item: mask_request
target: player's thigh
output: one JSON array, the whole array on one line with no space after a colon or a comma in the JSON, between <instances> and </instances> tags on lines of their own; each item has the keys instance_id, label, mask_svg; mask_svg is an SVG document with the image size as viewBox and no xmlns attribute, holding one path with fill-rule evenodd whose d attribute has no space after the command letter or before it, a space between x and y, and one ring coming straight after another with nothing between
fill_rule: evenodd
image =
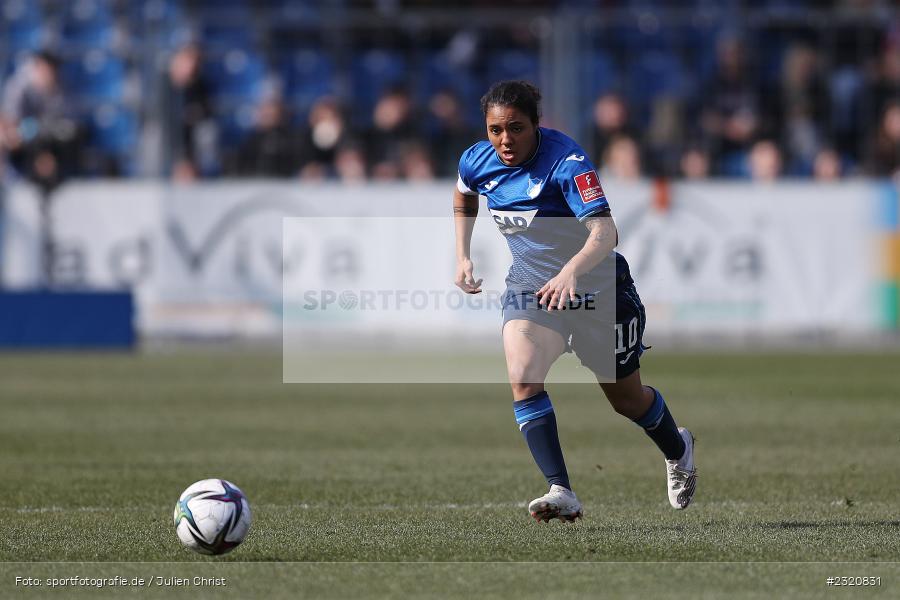
<instances>
[{"instance_id":1,"label":"player's thigh","mask_svg":"<svg viewBox=\"0 0 900 600\"><path fill-rule=\"evenodd\" d=\"M640 359L646 348L643 343L643 337L646 325L646 316L645 309L635 286L632 284L621 286L617 289L616 308L615 341L615 371L616 383L628 378L640 368ZM622 389L630 389L635 386L625 384Z\"/></svg>"},{"instance_id":2,"label":"player's thigh","mask_svg":"<svg viewBox=\"0 0 900 600\"><path fill-rule=\"evenodd\" d=\"M597 377L599 382L613 379L618 382L626 379L640 368L640 357L644 351L643 336L646 321L645 310L633 284L619 286L616 291L615 322L609 322L609 316L601 312L596 313L588 312L581 316L573 327L572 344L574 351L584 366L590 369ZM623 386L624 390L633 386Z\"/></svg>"},{"instance_id":3,"label":"player's thigh","mask_svg":"<svg viewBox=\"0 0 900 600\"><path fill-rule=\"evenodd\" d=\"M505 322L503 329L503 341L509 378L512 384L542 384L552 365L566 349L566 343L562 335L556 330L525 319L515 319Z\"/></svg>"}]
</instances>

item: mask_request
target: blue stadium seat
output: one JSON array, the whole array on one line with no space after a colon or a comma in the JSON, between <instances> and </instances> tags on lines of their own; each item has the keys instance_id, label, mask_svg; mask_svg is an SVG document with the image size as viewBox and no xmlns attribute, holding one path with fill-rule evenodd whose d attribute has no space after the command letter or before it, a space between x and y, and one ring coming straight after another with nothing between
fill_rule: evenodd
<instances>
[{"instance_id":1,"label":"blue stadium seat","mask_svg":"<svg viewBox=\"0 0 900 600\"><path fill-rule=\"evenodd\" d=\"M193 4L196 11L196 17L200 22L223 23L229 22L234 25L242 25L247 26L253 17L253 12L251 8L255 3L251 0L202 0ZM268 2L260 2L257 4L265 4Z\"/></svg>"},{"instance_id":2,"label":"blue stadium seat","mask_svg":"<svg viewBox=\"0 0 900 600\"><path fill-rule=\"evenodd\" d=\"M783 17L790 16L794 16L803 17L807 15L807 11L812 7L810 2L806 0L757 0L758 7L770 15Z\"/></svg>"},{"instance_id":3,"label":"blue stadium seat","mask_svg":"<svg viewBox=\"0 0 900 600\"><path fill-rule=\"evenodd\" d=\"M393 85L405 83L407 76L407 61L405 56L397 51L381 49L370 49L352 58L351 72L353 101L358 110L353 115L359 119L367 120L375 103L384 90Z\"/></svg>"},{"instance_id":4,"label":"blue stadium seat","mask_svg":"<svg viewBox=\"0 0 900 600\"><path fill-rule=\"evenodd\" d=\"M185 20L183 9L179 0L145 0L138 2L128 2L128 17L131 22L132 27L138 30L148 26L152 27L165 24L177 24Z\"/></svg>"},{"instance_id":5,"label":"blue stadium seat","mask_svg":"<svg viewBox=\"0 0 900 600\"><path fill-rule=\"evenodd\" d=\"M334 64L330 57L319 50L308 48L284 55L278 60L278 70L284 84L284 93L286 101L290 104L296 117L302 118L317 98L335 93L335 69Z\"/></svg>"},{"instance_id":6,"label":"blue stadium seat","mask_svg":"<svg viewBox=\"0 0 900 600\"><path fill-rule=\"evenodd\" d=\"M42 47L46 30L44 26L43 17L39 3L29 0L5 0L0 8L0 49L4 49L7 54L11 56L21 52L35 50Z\"/></svg>"},{"instance_id":7,"label":"blue stadium seat","mask_svg":"<svg viewBox=\"0 0 900 600\"><path fill-rule=\"evenodd\" d=\"M624 56L630 56L635 53L653 50L667 52L674 50L675 45L674 32L664 15L655 11L638 10L625 22L615 24L609 27L607 31L608 41Z\"/></svg>"},{"instance_id":8,"label":"blue stadium seat","mask_svg":"<svg viewBox=\"0 0 900 600\"><path fill-rule=\"evenodd\" d=\"M755 59L753 65L757 72L755 79L770 82L775 82L781 74L786 52L791 44L798 41L797 37L777 31L767 31L762 29L755 32L752 38L748 41L748 45L752 50L752 55Z\"/></svg>"},{"instance_id":9,"label":"blue stadium seat","mask_svg":"<svg viewBox=\"0 0 900 600\"><path fill-rule=\"evenodd\" d=\"M42 20L43 16L40 3L32 0L3 0L0 4L0 14L2 14L3 22L7 24L37 23L38 25Z\"/></svg>"},{"instance_id":10,"label":"blue stadium seat","mask_svg":"<svg viewBox=\"0 0 900 600\"><path fill-rule=\"evenodd\" d=\"M109 47L114 34L114 22L108 0L76 0L67 4L64 12L62 26L62 35L64 44L69 47L78 49L87 48Z\"/></svg>"},{"instance_id":11,"label":"blue stadium seat","mask_svg":"<svg viewBox=\"0 0 900 600\"><path fill-rule=\"evenodd\" d=\"M666 52L652 51L640 55L626 70L628 81L627 85L629 96L636 101L649 101L660 95L667 95L682 96L686 90L686 80L683 67L678 57Z\"/></svg>"},{"instance_id":12,"label":"blue stadium seat","mask_svg":"<svg viewBox=\"0 0 900 600\"><path fill-rule=\"evenodd\" d=\"M749 152L745 151L735 151L720 157L719 162L718 169L722 175L726 177L747 178L751 176L749 165Z\"/></svg>"},{"instance_id":13,"label":"blue stadium seat","mask_svg":"<svg viewBox=\"0 0 900 600\"><path fill-rule=\"evenodd\" d=\"M454 65L448 62L446 56L440 52L434 52L425 58L424 71L418 80L420 85L416 92L422 102L426 102L434 94L443 90L452 90L462 103L467 118L471 121L476 122L480 121L481 115L479 104L479 100L485 90L469 68Z\"/></svg>"},{"instance_id":14,"label":"blue stadium seat","mask_svg":"<svg viewBox=\"0 0 900 600\"><path fill-rule=\"evenodd\" d=\"M687 63L691 65L691 72L700 80L706 80L712 75L716 68L718 39L722 34L724 25L721 19L711 13L703 13L701 17L693 19L677 29L678 43L684 52Z\"/></svg>"},{"instance_id":15,"label":"blue stadium seat","mask_svg":"<svg viewBox=\"0 0 900 600\"><path fill-rule=\"evenodd\" d=\"M3 85L14 72L17 67L17 62L14 56L6 55L0 56L0 81L0 85Z\"/></svg>"},{"instance_id":16,"label":"blue stadium seat","mask_svg":"<svg viewBox=\"0 0 900 600\"><path fill-rule=\"evenodd\" d=\"M102 103L91 112L90 118L91 144L97 149L124 159L132 156L137 145L138 131L138 121L136 115L121 104L113 103Z\"/></svg>"},{"instance_id":17,"label":"blue stadium seat","mask_svg":"<svg viewBox=\"0 0 900 600\"><path fill-rule=\"evenodd\" d=\"M273 24L282 23L288 23L293 25L305 23L313 23L318 21L321 12L320 3L316 0L274 0L272 4L270 13Z\"/></svg>"},{"instance_id":18,"label":"blue stadium seat","mask_svg":"<svg viewBox=\"0 0 900 600\"><path fill-rule=\"evenodd\" d=\"M254 13L251 9L252 4L241 0L203 0L193 5L195 9L193 16L200 25L200 36L203 45L215 52L221 52L233 49L253 50L256 46L256 35Z\"/></svg>"},{"instance_id":19,"label":"blue stadium seat","mask_svg":"<svg viewBox=\"0 0 900 600\"><path fill-rule=\"evenodd\" d=\"M108 24L112 22L113 13L111 5L111 0L74 0L64 3L63 20L78 25L87 25L92 23L103 24Z\"/></svg>"},{"instance_id":20,"label":"blue stadium seat","mask_svg":"<svg viewBox=\"0 0 900 600\"><path fill-rule=\"evenodd\" d=\"M219 129L219 141L222 146L233 146L242 142L253 127L255 114L255 104L247 102L222 102L217 107L217 122Z\"/></svg>"},{"instance_id":21,"label":"blue stadium seat","mask_svg":"<svg viewBox=\"0 0 900 600\"><path fill-rule=\"evenodd\" d=\"M505 50L492 52L487 61L488 66L487 75L488 79L487 85L500 80L517 79L523 79L538 84L539 74L539 63L536 51L524 50Z\"/></svg>"},{"instance_id":22,"label":"blue stadium seat","mask_svg":"<svg viewBox=\"0 0 900 600\"><path fill-rule=\"evenodd\" d=\"M127 15L129 23L129 31L132 35L135 44L148 44L147 54L158 52L160 48L172 50L195 38L197 32L193 28L193 24L187 16L186 12L179 0L145 0L140 2L128 2L128 8Z\"/></svg>"},{"instance_id":23,"label":"blue stadium seat","mask_svg":"<svg viewBox=\"0 0 900 600\"><path fill-rule=\"evenodd\" d=\"M595 50L588 53L579 64L580 70L580 80L582 84L582 92L586 94L590 103L599 95L618 89L621 84L617 66L609 53L601 50Z\"/></svg>"},{"instance_id":24,"label":"blue stadium seat","mask_svg":"<svg viewBox=\"0 0 900 600\"><path fill-rule=\"evenodd\" d=\"M223 52L234 49L251 50L255 47L253 29L247 24L227 22L204 22L201 27L200 34L202 45L214 52Z\"/></svg>"},{"instance_id":25,"label":"blue stadium seat","mask_svg":"<svg viewBox=\"0 0 900 600\"><path fill-rule=\"evenodd\" d=\"M120 100L123 94L126 76L126 68L121 59L103 50L93 49L74 60L64 64L63 74L71 90L83 101L90 104L94 104L99 101L112 102Z\"/></svg>"},{"instance_id":26,"label":"blue stadium seat","mask_svg":"<svg viewBox=\"0 0 900 600\"><path fill-rule=\"evenodd\" d=\"M38 26L33 28L20 28L9 30L2 36L6 39L7 50L10 54L14 54L27 51L32 51L40 49L44 44L43 42L45 33L42 27Z\"/></svg>"},{"instance_id":27,"label":"blue stadium seat","mask_svg":"<svg viewBox=\"0 0 900 600\"><path fill-rule=\"evenodd\" d=\"M253 53L240 49L233 49L210 59L207 63L207 70L214 94L227 99L240 99L253 100L258 98L263 91L266 74L266 67L260 57Z\"/></svg>"}]
</instances>

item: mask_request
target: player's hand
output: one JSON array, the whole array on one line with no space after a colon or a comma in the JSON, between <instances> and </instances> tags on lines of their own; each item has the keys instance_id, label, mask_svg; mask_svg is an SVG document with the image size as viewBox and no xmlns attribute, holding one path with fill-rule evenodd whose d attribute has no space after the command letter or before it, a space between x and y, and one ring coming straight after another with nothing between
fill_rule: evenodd
<instances>
[{"instance_id":1,"label":"player's hand","mask_svg":"<svg viewBox=\"0 0 900 600\"><path fill-rule=\"evenodd\" d=\"M565 268L560 273L546 283L536 294L539 300L539 304L543 306L548 310L562 310L569 301L577 301L577 296L576 292L577 284L577 278L574 273Z\"/></svg>"},{"instance_id":2,"label":"player's hand","mask_svg":"<svg viewBox=\"0 0 900 600\"><path fill-rule=\"evenodd\" d=\"M469 294L476 294L481 292L481 284L483 279L475 280L473 273L473 264L471 259L463 259L457 261L456 273L454 282L460 289Z\"/></svg>"}]
</instances>

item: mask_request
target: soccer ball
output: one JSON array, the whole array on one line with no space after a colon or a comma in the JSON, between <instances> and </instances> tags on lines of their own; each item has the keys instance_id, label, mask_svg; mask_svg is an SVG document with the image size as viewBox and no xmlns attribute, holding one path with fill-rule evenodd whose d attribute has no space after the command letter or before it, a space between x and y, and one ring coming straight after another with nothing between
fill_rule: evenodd
<instances>
[{"instance_id":1,"label":"soccer ball","mask_svg":"<svg viewBox=\"0 0 900 600\"><path fill-rule=\"evenodd\" d=\"M233 484L223 479L205 479L197 482L188 487L181 495L174 509L174 522L178 538L184 546L202 554L215 555L224 554L234 549L245 539L251 523L252 517L248 501L241 490Z\"/></svg>"}]
</instances>

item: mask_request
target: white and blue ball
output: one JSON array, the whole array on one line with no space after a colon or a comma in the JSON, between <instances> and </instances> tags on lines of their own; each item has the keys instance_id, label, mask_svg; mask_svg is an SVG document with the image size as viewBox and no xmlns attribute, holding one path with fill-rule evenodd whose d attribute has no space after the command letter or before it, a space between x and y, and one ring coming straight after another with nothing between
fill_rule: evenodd
<instances>
[{"instance_id":1,"label":"white and blue ball","mask_svg":"<svg viewBox=\"0 0 900 600\"><path fill-rule=\"evenodd\" d=\"M242 543L248 532L252 519L249 503L241 490L231 482L221 479L205 479L197 482L188 487L181 495L174 509L174 521L178 537L184 546L201 554L216 555L228 553Z\"/></svg>"}]
</instances>

